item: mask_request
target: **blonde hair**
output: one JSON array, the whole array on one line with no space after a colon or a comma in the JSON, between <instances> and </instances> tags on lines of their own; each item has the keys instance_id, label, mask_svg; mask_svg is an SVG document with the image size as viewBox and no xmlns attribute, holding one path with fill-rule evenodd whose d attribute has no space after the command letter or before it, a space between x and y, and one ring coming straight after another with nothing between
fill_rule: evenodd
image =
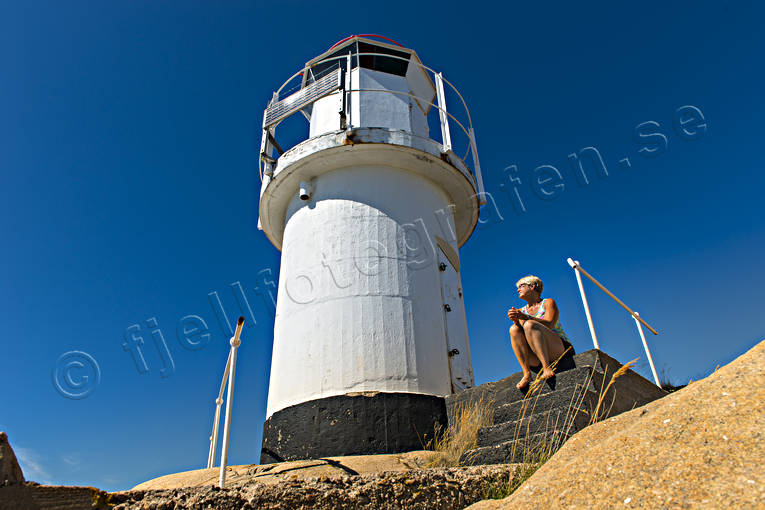
<instances>
[{"instance_id":1,"label":"blonde hair","mask_svg":"<svg viewBox=\"0 0 765 510\"><path fill-rule=\"evenodd\" d=\"M522 284L534 285L534 288L541 294L543 290L543 284L540 278L531 274L520 279L516 283L516 287Z\"/></svg>"}]
</instances>

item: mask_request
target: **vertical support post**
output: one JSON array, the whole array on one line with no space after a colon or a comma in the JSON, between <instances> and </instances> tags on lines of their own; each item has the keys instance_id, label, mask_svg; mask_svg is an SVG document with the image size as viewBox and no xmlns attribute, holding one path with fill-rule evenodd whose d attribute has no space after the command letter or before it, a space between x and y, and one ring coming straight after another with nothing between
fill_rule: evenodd
<instances>
[{"instance_id":1,"label":"vertical support post","mask_svg":"<svg viewBox=\"0 0 765 510\"><path fill-rule=\"evenodd\" d=\"M262 174L260 176L262 182L259 197L262 197L264 192L270 182L274 170L271 155L272 157L273 147L269 139L269 134L272 139L275 133L275 127L266 127L266 119L268 108L264 111L263 124L263 128L259 159L259 169L262 162L263 166ZM278 93L274 91L269 106L278 101ZM262 224L259 216L258 219L257 229L262 230Z\"/></svg>"},{"instance_id":2,"label":"vertical support post","mask_svg":"<svg viewBox=\"0 0 765 510\"><path fill-rule=\"evenodd\" d=\"M262 136L261 151L259 155L260 161L259 163L262 163L262 168L260 177L261 179L261 187L259 197L260 198L263 194L270 181L273 171L270 160L271 160L272 148L268 140L269 136L269 129L263 129Z\"/></svg>"},{"instance_id":3,"label":"vertical support post","mask_svg":"<svg viewBox=\"0 0 765 510\"><path fill-rule=\"evenodd\" d=\"M646 339L640 322L636 316L639 316L638 312L634 312L635 316L633 316L647 356L654 380L657 386L661 388L661 386L654 364L650 351L648 347Z\"/></svg>"},{"instance_id":4,"label":"vertical support post","mask_svg":"<svg viewBox=\"0 0 765 510\"><path fill-rule=\"evenodd\" d=\"M346 129L352 129L352 119L351 115L352 111L352 105L351 92L350 92L352 84L351 76L352 72L352 53L349 51L346 61L345 86L346 96Z\"/></svg>"},{"instance_id":5,"label":"vertical support post","mask_svg":"<svg viewBox=\"0 0 765 510\"><path fill-rule=\"evenodd\" d=\"M208 457L208 463L207 468L214 468L214 461L217 445L219 427L221 406L222 404L222 398L219 396L216 400L216 408L214 416L213 432L210 438L210 451ZM224 381L227 381L227 372L224 377ZM226 373L228 370L228 365L227 363Z\"/></svg>"},{"instance_id":6,"label":"vertical support post","mask_svg":"<svg viewBox=\"0 0 765 510\"><path fill-rule=\"evenodd\" d=\"M225 482L227 462L230 431L230 425L234 386L237 349L241 343L240 338L241 332L244 322L244 317L239 317L235 334L230 340L231 349L230 352L230 363L228 379L227 404L225 419L219 479L219 486L221 489L225 487Z\"/></svg>"},{"instance_id":7,"label":"vertical support post","mask_svg":"<svg viewBox=\"0 0 765 510\"><path fill-rule=\"evenodd\" d=\"M471 127L469 131L471 146L471 150L473 157L474 166L476 179L478 187L479 195L479 204L483 205L487 203L484 197L485 195L480 164L478 156L476 143L475 138L474 129Z\"/></svg>"},{"instance_id":8,"label":"vertical support post","mask_svg":"<svg viewBox=\"0 0 765 510\"><path fill-rule=\"evenodd\" d=\"M213 456L213 444L212 440L213 436L211 434L209 438L210 444L208 453L208 457L206 467L207 469L211 468L211 464Z\"/></svg>"},{"instance_id":9,"label":"vertical support post","mask_svg":"<svg viewBox=\"0 0 765 510\"><path fill-rule=\"evenodd\" d=\"M337 63L338 67L337 72L337 86L339 97L339 104L337 112L339 120L339 129L347 129L347 119L346 115L347 105L347 99L345 91L345 81L347 72L343 71L343 64L342 60L338 60ZM310 125L310 118L309 123Z\"/></svg>"},{"instance_id":10,"label":"vertical support post","mask_svg":"<svg viewBox=\"0 0 765 510\"><path fill-rule=\"evenodd\" d=\"M208 456L208 463L207 467L210 468L214 467L214 460L217 447L220 418L220 411L223 400L222 399L223 393L225 389L228 378L231 359L231 353L229 352L218 395L216 399L216 408L213 425L212 434L210 438L211 445L210 446L210 450Z\"/></svg>"},{"instance_id":11,"label":"vertical support post","mask_svg":"<svg viewBox=\"0 0 765 510\"><path fill-rule=\"evenodd\" d=\"M448 118L446 112L445 95L444 91L442 73L436 73L435 75L437 98L439 110L440 122L442 138L442 144L444 152L452 150L452 146Z\"/></svg>"},{"instance_id":12,"label":"vertical support post","mask_svg":"<svg viewBox=\"0 0 765 510\"><path fill-rule=\"evenodd\" d=\"M588 324L595 349L599 349L599 346L590 312L588 303L582 282L580 274L577 267L580 263L569 258L567 260L569 264L574 270L583 304Z\"/></svg>"}]
</instances>

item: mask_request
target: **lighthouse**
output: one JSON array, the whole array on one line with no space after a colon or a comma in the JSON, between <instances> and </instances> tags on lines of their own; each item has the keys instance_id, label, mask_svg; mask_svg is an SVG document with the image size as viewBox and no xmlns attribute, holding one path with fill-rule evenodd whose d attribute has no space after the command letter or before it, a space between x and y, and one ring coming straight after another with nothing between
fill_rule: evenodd
<instances>
[{"instance_id":1,"label":"lighthouse","mask_svg":"<svg viewBox=\"0 0 765 510\"><path fill-rule=\"evenodd\" d=\"M391 453L422 449L438 426L446 426L445 396L474 386L474 380L460 272L459 248L469 239L477 223L483 192L475 138L466 103L442 74L424 66L414 51L386 38L366 35L348 37L308 62L273 95L264 113L260 154L261 182L258 226L281 253L271 369L261 463L354 454ZM289 148L279 134L288 133L286 121L304 123L297 143Z\"/></svg>"}]
</instances>

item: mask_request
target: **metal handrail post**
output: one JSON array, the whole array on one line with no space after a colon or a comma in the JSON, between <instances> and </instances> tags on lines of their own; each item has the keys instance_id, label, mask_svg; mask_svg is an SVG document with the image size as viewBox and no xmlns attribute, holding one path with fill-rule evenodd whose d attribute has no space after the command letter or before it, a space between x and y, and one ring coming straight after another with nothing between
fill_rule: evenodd
<instances>
[{"instance_id":1,"label":"metal handrail post","mask_svg":"<svg viewBox=\"0 0 765 510\"><path fill-rule=\"evenodd\" d=\"M217 446L220 417L220 411L223 400L222 399L229 373L229 368L231 360L231 352L229 352L218 395L215 401L216 405L216 410L214 416L212 434L210 438L210 448L208 456L208 461L207 468L211 468L214 467L214 462Z\"/></svg>"},{"instance_id":2,"label":"metal handrail post","mask_svg":"<svg viewBox=\"0 0 765 510\"><path fill-rule=\"evenodd\" d=\"M231 349L230 354L230 363L228 380L227 405L225 418L223 439L219 480L219 488L224 488L225 482L230 432L230 425L234 385L237 349L241 343L240 337L244 321L244 317L239 317L235 334L230 340Z\"/></svg>"},{"instance_id":3,"label":"metal handrail post","mask_svg":"<svg viewBox=\"0 0 765 510\"><path fill-rule=\"evenodd\" d=\"M210 449L208 457L208 463L207 468L214 468L214 460L216 452L217 446L218 431L220 418L220 411L222 402L222 398L218 397L216 400L216 409L214 414L214 418L213 431L210 437Z\"/></svg>"},{"instance_id":4,"label":"metal handrail post","mask_svg":"<svg viewBox=\"0 0 765 510\"><path fill-rule=\"evenodd\" d=\"M208 453L208 457L206 467L208 469L212 467L211 464L213 456L213 443L212 441L213 437L211 434L209 438L210 444L210 445Z\"/></svg>"},{"instance_id":5,"label":"metal handrail post","mask_svg":"<svg viewBox=\"0 0 765 510\"><path fill-rule=\"evenodd\" d=\"M641 338L649 363L652 373L654 379L657 386L661 388L661 386L654 364L642 327L641 323L638 319L639 315L636 311L634 316L633 316Z\"/></svg>"},{"instance_id":6,"label":"metal handrail post","mask_svg":"<svg viewBox=\"0 0 765 510\"><path fill-rule=\"evenodd\" d=\"M599 344L597 339L586 296L579 271L577 271L578 261L574 261L570 258L568 258L568 263L574 270L587 320L589 328L595 349L599 349Z\"/></svg>"}]
</instances>

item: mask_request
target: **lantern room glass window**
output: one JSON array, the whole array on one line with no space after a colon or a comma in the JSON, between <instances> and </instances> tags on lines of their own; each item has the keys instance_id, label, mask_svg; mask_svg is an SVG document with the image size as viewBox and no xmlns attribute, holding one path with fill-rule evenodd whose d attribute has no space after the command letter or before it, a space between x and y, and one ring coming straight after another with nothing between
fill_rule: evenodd
<instances>
[{"instance_id":1,"label":"lantern room glass window","mask_svg":"<svg viewBox=\"0 0 765 510\"><path fill-rule=\"evenodd\" d=\"M323 59L346 56L350 52L352 56L352 68L359 67L359 59L361 67L400 76L406 76L409 64L410 53L361 41L354 41L327 55ZM303 86L314 82L340 66L345 66L345 60L337 58L320 63L310 68ZM357 55L361 53L376 53L395 56L401 58L393 58L377 55Z\"/></svg>"}]
</instances>

